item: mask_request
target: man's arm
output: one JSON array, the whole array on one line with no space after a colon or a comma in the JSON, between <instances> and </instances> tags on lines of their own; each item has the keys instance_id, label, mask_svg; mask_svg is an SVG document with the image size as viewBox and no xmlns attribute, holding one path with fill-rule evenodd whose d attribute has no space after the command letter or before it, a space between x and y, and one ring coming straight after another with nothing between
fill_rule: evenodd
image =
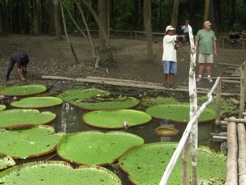
<instances>
[{"instance_id":1,"label":"man's arm","mask_svg":"<svg viewBox=\"0 0 246 185\"><path fill-rule=\"evenodd\" d=\"M214 41L213 44L214 56L217 56L217 50L216 45L216 41Z\"/></svg>"},{"instance_id":2,"label":"man's arm","mask_svg":"<svg viewBox=\"0 0 246 185\"><path fill-rule=\"evenodd\" d=\"M27 80L23 77L21 70L21 68L17 68L18 73L22 81L23 81Z\"/></svg>"}]
</instances>

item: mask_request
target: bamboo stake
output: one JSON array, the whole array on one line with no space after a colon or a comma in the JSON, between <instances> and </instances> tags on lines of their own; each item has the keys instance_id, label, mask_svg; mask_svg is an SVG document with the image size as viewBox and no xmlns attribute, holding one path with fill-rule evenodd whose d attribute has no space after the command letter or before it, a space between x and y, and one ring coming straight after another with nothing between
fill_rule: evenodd
<instances>
[{"instance_id":1,"label":"bamboo stake","mask_svg":"<svg viewBox=\"0 0 246 185\"><path fill-rule=\"evenodd\" d=\"M245 125L243 123L239 123L237 124L238 140L239 151L238 158L238 162L239 180L239 185L245 185L246 183L246 138Z\"/></svg>"},{"instance_id":2,"label":"bamboo stake","mask_svg":"<svg viewBox=\"0 0 246 185\"><path fill-rule=\"evenodd\" d=\"M237 141L236 124L235 122L229 122L227 128L227 143L228 147L227 162L227 170L226 181L226 185L234 185L238 184L237 165L237 154L238 148Z\"/></svg>"},{"instance_id":3,"label":"bamboo stake","mask_svg":"<svg viewBox=\"0 0 246 185\"><path fill-rule=\"evenodd\" d=\"M182 169L182 184L185 185L189 185L189 177L188 179L189 175L188 173L189 171L189 164L190 148L190 140L187 140L186 142L183 150L182 163L183 168Z\"/></svg>"},{"instance_id":4,"label":"bamboo stake","mask_svg":"<svg viewBox=\"0 0 246 185\"><path fill-rule=\"evenodd\" d=\"M246 60L240 67L240 101L239 114L239 118L243 118L243 115L242 114L244 110L245 106L245 90L246 78L245 80L246 72L245 73Z\"/></svg>"},{"instance_id":5,"label":"bamboo stake","mask_svg":"<svg viewBox=\"0 0 246 185\"><path fill-rule=\"evenodd\" d=\"M220 121L220 110L221 96L221 81L220 81L217 88L216 95L216 117L215 124L218 125L219 125Z\"/></svg>"}]
</instances>

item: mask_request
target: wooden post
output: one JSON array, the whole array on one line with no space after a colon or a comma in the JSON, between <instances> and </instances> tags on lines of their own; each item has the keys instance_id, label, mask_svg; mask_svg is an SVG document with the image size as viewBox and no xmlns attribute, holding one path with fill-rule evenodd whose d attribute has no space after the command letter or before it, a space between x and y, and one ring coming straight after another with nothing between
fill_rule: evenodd
<instances>
[{"instance_id":1,"label":"wooden post","mask_svg":"<svg viewBox=\"0 0 246 185\"><path fill-rule=\"evenodd\" d=\"M244 112L245 104L245 92L246 78L245 80L246 72L245 73L246 60L240 67L240 101L239 114L239 118L243 118L243 117L242 113Z\"/></svg>"},{"instance_id":2,"label":"wooden post","mask_svg":"<svg viewBox=\"0 0 246 185\"><path fill-rule=\"evenodd\" d=\"M235 122L234 122L230 122L228 123L227 132L227 143L228 147L227 162L227 168L226 183L224 184L229 185L234 185L238 184L237 158L238 145L237 142L236 124Z\"/></svg>"},{"instance_id":3,"label":"wooden post","mask_svg":"<svg viewBox=\"0 0 246 185\"><path fill-rule=\"evenodd\" d=\"M238 156L238 169L239 175L238 173L239 179L239 185L245 185L246 181L246 138L245 125L243 123L239 123L237 124L238 142L239 151Z\"/></svg>"},{"instance_id":4,"label":"wooden post","mask_svg":"<svg viewBox=\"0 0 246 185\"><path fill-rule=\"evenodd\" d=\"M216 119L215 123L216 125L220 124L220 110L221 96L221 82L220 80L218 87L217 86L216 97Z\"/></svg>"}]
</instances>

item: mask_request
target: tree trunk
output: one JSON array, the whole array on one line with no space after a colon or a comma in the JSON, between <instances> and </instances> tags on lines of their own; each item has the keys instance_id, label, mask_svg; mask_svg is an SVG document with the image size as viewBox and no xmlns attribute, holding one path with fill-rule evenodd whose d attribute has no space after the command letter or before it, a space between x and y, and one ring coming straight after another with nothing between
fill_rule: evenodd
<instances>
[{"instance_id":1,"label":"tree trunk","mask_svg":"<svg viewBox=\"0 0 246 185\"><path fill-rule=\"evenodd\" d=\"M48 33L50 35L54 35L55 33L55 28L54 24L55 26L54 17L54 7L53 0L48 0L49 14L49 18Z\"/></svg>"},{"instance_id":2,"label":"tree trunk","mask_svg":"<svg viewBox=\"0 0 246 185\"><path fill-rule=\"evenodd\" d=\"M233 28L236 18L236 14L237 16L236 11L236 1L235 0L231 0L231 19L230 23L231 21L231 25Z\"/></svg>"},{"instance_id":3,"label":"tree trunk","mask_svg":"<svg viewBox=\"0 0 246 185\"><path fill-rule=\"evenodd\" d=\"M33 34L38 35L40 34L40 15L41 11L40 13L41 9L41 0L33 0L33 28L32 30Z\"/></svg>"},{"instance_id":4,"label":"tree trunk","mask_svg":"<svg viewBox=\"0 0 246 185\"><path fill-rule=\"evenodd\" d=\"M209 8L210 0L205 0L204 14L204 19L203 17L204 22L208 20L209 16L208 18L209 14Z\"/></svg>"},{"instance_id":5,"label":"tree trunk","mask_svg":"<svg viewBox=\"0 0 246 185\"><path fill-rule=\"evenodd\" d=\"M172 17L171 21L171 25L175 28L177 27L178 14L179 8L179 0L174 0L173 6Z\"/></svg>"},{"instance_id":6,"label":"tree trunk","mask_svg":"<svg viewBox=\"0 0 246 185\"><path fill-rule=\"evenodd\" d=\"M109 24L107 23L109 23L108 19L109 21L108 13L109 9L108 8L108 2L109 4L108 0L100 0L98 1L99 5L98 7L99 9L99 17L101 21L103 26L101 27L99 27L99 35L100 47L100 51L103 51L107 50L106 43L106 42L102 34L103 31L100 29L104 29L107 34L107 37L109 37L108 33L109 29Z\"/></svg>"},{"instance_id":7,"label":"tree trunk","mask_svg":"<svg viewBox=\"0 0 246 185\"><path fill-rule=\"evenodd\" d=\"M147 39L148 53L148 60L151 60L153 58L153 54L152 39L152 35L151 18L151 0L144 0L144 22L146 34Z\"/></svg>"},{"instance_id":8,"label":"tree trunk","mask_svg":"<svg viewBox=\"0 0 246 185\"><path fill-rule=\"evenodd\" d=\"M57 40L61 40L61 33L60 18L59 5L59 1L57 0L53 0L54 8L54 16L55 28L55 32L56 38Z\"/></svg>"}]
</instances>

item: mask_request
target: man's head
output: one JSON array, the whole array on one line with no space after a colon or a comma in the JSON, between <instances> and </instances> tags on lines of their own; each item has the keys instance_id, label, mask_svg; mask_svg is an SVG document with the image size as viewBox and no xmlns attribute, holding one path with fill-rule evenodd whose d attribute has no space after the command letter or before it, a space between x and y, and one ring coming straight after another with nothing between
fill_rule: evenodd
<instances>
[{"instance_id":1,"label":"man's head","mask_svg":"<svg viewBox=\"0 0 246 185\"><path fill-rule=\"evenodd\" d=\"M205 21L204 23L204 27L206 30L210 30L212 25L213 24L209 21Z\"/></svg>"},{"instance_id":2,"label":"man's head","mask_svg":"<svg viewBox=\"0 0 246 185\"><path fill-rule=\"evenodd\" d=\"M186 20L185 23L185 25L189 25L189 20Z\"/></svg>"},{"instance_id":3,"label":"man's head","mask_svg":"<svg viewBox=\"0 0 246 185\"><path fill-rule=\"evenodd\" d=\"M165 34L171 35L175 34L174 33L175 28L174 28L170 25L166 27L166 31Z\"/></svg>"}]
</instances>

